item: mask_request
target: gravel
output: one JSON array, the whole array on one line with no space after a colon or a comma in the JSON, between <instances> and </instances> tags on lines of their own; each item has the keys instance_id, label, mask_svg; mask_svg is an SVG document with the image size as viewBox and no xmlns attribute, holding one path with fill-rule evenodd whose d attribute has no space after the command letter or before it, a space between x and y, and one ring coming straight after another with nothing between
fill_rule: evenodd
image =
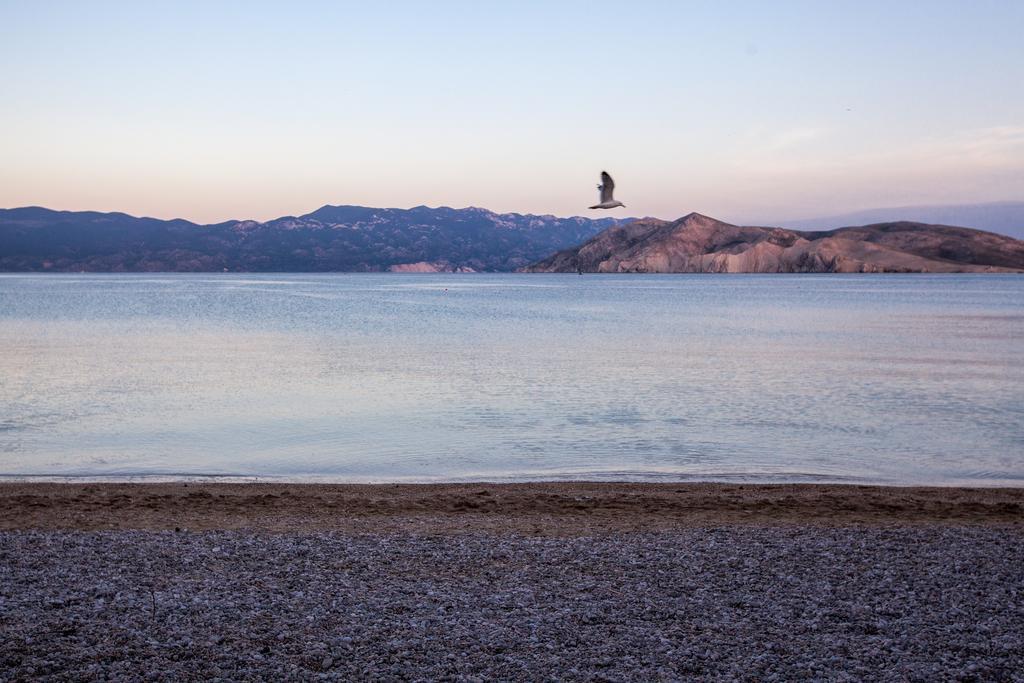
<instances>
[{"instance_id":1,"label":"gravel","mask_svg":"<svg viewBox=\"0 0 1024 683\"><path fill-rule=\"evenodd\" d=\"M409 534L336 534L277 535L230 531L191 533L132 531L94 532L19 531L0 533L0 680L612 680L1013 680L1024 681L1024 536L1018 527L731 527L563 538L487 534L420 536Z\"/></svg>"}]
</instances>

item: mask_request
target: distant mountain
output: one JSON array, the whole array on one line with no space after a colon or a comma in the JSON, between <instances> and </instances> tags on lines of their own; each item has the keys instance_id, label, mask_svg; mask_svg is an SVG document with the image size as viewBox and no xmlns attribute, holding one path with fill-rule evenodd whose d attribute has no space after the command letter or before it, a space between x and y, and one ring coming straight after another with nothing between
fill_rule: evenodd
<instances>
[{"instance_id":1,"label":"distant mountain","mask_svg":"<svg viewBox=\"0 0 1024 683\"><path fill-rule=\"evenodd\" d=\"M822 218L780 221L781 226L799 230L825 230L858 225L876 224L891 221L909 221L934 224L963 226L1007 235L1024 240L1024 202L1007 202L961 205L911 206L865 210L852 213Z\"/></svg>"},{"instance_id":2,"label":"distant mountain","mask_svg":"<svg viewBox=\"0 0 1024 683\"><path fill-rule=\"evenodd\" d=\"M1024 241L973 229L905 222L887 223L829 231L801 232L780 228L734 226L694 212L673 222L648 218L608 229L579 246L561 251L523 270L529 272L676 272L774 273L779 272L997 272L1024 270Z\"/></svg>"},{"instance_id":3,"label":"distant mountain","mask_svg":"<svg viewBox=\"0 0 1024 683\"><path fill-rule=\"evenodd\" d=\"M512 271L558 250L585 240L623 220L615 219L559 218L547 215L498 214L480 208L442 208L382 209L354 206L325 206L307 215L282 217L268 222L234 221L202 226L188 221L132 217L122 213L72 212L33 207L0 210L0 271L89 271L112 272L143 271L396 271L419 272L452 271Z\"/></svg>"}]
</instances>

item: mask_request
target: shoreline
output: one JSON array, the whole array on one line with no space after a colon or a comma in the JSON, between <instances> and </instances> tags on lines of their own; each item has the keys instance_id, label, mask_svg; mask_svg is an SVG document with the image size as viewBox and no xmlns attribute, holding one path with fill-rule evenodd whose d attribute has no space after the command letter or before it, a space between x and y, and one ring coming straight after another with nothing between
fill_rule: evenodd
<instances>
[{"instance_id":1,"label":"shoreline","mask_svg":"<svg viewBox=\"0 0 1024 683\"><path fill-rule=\"evenodd\" d=\"M0 484L0 678L15 680L172 679L177 680L635 680L1009 680L1024 667L1024 489L906 488L840 485L627 484L606 483L367 485L181 483L171 484Z\"/></svg>"},{"instance_id":2,"label":"shoreline","mask_svg":"<svg viewBox=\"0 0 1024 683\"><path fill-rule=\"evenodd\" d=\"M717 526L858 526L938 524L1024 526L1024 488L906 487L823 484L767 484L580 482L414 484L314 484L191 482L161 483L53 483L0 481L0 530L244 530L276 533L337 532L358 533L408 532L430 534L479 533L574 536Z\"/></svg>"}]
</instances>

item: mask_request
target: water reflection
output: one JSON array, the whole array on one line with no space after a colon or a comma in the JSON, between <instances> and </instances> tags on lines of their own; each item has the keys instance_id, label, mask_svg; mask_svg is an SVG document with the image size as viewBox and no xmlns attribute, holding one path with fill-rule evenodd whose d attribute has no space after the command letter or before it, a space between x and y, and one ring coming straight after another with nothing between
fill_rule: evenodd
<instances>
[{"instance_id":1,"label":"water reflection","mask_svg":"<svg viewBox=\"0 0 1024 683\"><path fill-rule=\"evenodd\" d=\"M562 478L813 480L906 483L1020 483L1024 470L1024 278L1015 276L613 276L289 275L201 275L0 276L0 473L7 475L226 475L355 481Z\"/></svg>"}]
</instances>

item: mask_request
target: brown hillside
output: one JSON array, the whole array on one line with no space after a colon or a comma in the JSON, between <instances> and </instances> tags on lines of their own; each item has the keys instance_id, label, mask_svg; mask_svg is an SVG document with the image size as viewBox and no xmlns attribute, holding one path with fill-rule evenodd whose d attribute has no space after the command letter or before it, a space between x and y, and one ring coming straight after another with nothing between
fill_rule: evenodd
<instances>
[{"instance_id":1,"label":"brown hillside","mask_svg":"<svg viewBox=\"0 0 1024 683\"><path fill-rule=\"evenodd\" d=\"M523 270L527 272L633 272L668 273L719 272L739 273L890 272L1003 272L1024 271L1024 241L971 229L903 222L846 228L825 232L802 232L779 228L735 226L694 212L673 222L645 218L626 225L609 228L579 246L564 250Z\"/></svg>"}]
</instances>

